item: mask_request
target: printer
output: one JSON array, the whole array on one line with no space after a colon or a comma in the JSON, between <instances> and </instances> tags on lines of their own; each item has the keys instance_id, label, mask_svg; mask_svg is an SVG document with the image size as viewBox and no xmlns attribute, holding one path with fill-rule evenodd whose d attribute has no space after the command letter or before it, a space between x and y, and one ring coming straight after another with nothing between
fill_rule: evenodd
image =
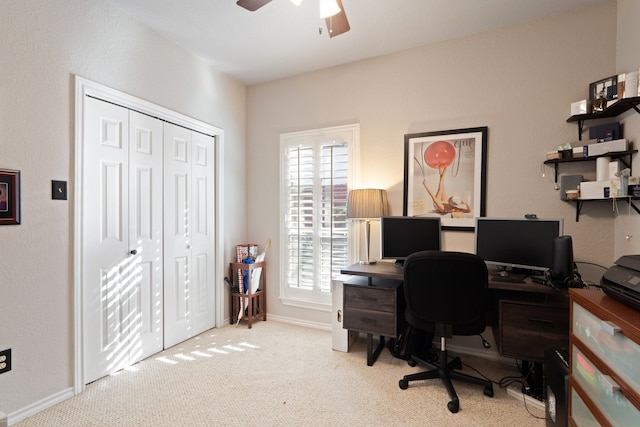
<instances>
[{"instance_id":1,"label":"printer","mask_svg":"<svg viewBox=\"0 0 640 427\"><path fill-rule=\"evenodd\" d=\"M640 311L640 255L626 255L619 258L612 267L607 270L601 279L601 285L603 290L606 294L627 304Z\"/></svg>"}]
</instances>

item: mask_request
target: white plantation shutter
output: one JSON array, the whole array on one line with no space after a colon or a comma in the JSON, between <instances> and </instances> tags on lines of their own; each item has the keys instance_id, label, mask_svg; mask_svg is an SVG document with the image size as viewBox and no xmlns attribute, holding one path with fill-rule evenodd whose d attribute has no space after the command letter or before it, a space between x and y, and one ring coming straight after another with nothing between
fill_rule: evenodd
<instances>
[{"instance_id":1,"label":"white plantation shutter","mask_svg":"<svg viewBox=\"0 0 640 427\"><path fill-rule=\"evenodd\" d=\"M283 154L282 165L282 198L284 223L281 231L283 284L281 289L283 298L311 304L330 304L331 281L348 262L348 224L346 216L347 200L350 178L350 154L354 136L353 132L344 133L344 126L335 131L323 129L314 134L309 132L283 135L282 142Z\"/></svg>"}]
</instances>

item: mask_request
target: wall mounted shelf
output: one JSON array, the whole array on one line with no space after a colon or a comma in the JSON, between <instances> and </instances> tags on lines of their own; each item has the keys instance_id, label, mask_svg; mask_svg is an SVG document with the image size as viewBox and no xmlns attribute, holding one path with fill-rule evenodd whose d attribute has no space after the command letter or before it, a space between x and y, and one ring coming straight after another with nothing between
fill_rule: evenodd
<instances>
[{"instance_id":1,"label":"wall mounted shelf","mask_svg":"<svg viewBox=\"0 0 640 427\"><path fill-rule=\"evenodd\" d=\"M574 115L568 118L567 122L578 122L578 139L582 141L583 126L585 121L606 118L615 117L631 109L635 110L640 115L640 108L637 107L640 105L640 97L633 97L629 98L626 98L619 100L604 111L584 114Z\"/></svg>"},{"instance_id":2,"label":"wall mounted shelf","mask_svg":"<svg viewBox=\"0 0 640 427\"><path fill-rule=\"evenodd\" d=\"M544 161L544 164L553 164L555 169L554 182L558 183L558 170L559 164L564 163L579 162L596 161L597 158L602 157L609 157L621 161L626 167L631 169L631 165L632 155L638 152L638 150L628 150L626 151L612 152L601 155L596 156L582 157L577 157L558 159L552 159Z\"/></svg>"},{"instance_id":3,"label":"wall mounted shelf","mask_svg":"<svg viewBox=\"0 0 640 427\"><path fill-rule=\"evenodd\" d=\"M632 109L640 115L640 96L621 99L603 111L585 114L573 115L568 118L566 122L577 122L578 126L578 139L582 140L584 121L615 117ZM608 157L618 160L631 170L632 156L639 150L627 150L629 151L613 152L597 156L583 157L575 157L571 158L546 160L543 164L553 164L555 171L554 182L558 183L558 170L559 164L563 163L593 161L600 157ZM576 204L576 222L578 222L582 207L584 202L599 202L613 200L610 198L606 199L584 199L566 200ZM622 200L627 201L634 210L640 214L640 209L632 201L640 199L640 197L618 197L617 200Z\"/></svg>"},{"instance_id":4,"label":"wall mounted shelf","mask_svg":"<svg viewBox=\"0 0 640 427\"><path fill-rule=\"evenodd\" d=\"M612 152L597 156L583 157L578 157L559 159L552 159L544 161L544 164L550 164L554 165L555 171L554 182L558 183L558 169L560 164L567 163L583 162L590 161L594 162L598 157L609 157L618 160L631 170L632 156L639 151L637 150L627 150L629 151ZM569 202L576 203L576 222L578 222L582 207L584 202L599 202L613 200L610 198L605 198L601 199L584 199L566 200ZM633 200L639 200L639 197L626 197L617 197L616 200L623 200L629 203L632 208L640 215L640 209L637 205L633 203Z\"/></svg>"},{"instance_id":5,"label":"wall mounted shelf","mask_svg":"<svg viewBox=\"0 0 640 427\"><path fill-rule=\"evenodd\" d=\"M621 196L614 198L592 199L582 199L566 200L569 202L576 203L576 222L579 222L579 218L582 208L584 202L610 202L615 199L617 201L623 201L628 202L633 209L640 215L640 208L632 201L636 200L640 200L640 197L628 196Z\"/></svg>"}]
</instances>

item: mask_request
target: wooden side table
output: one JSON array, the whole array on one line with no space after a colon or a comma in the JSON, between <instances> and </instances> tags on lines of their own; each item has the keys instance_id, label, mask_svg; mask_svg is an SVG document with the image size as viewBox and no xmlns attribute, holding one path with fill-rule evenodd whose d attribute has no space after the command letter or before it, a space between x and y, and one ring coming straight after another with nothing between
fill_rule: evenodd
<instances>
[{"instance_id":1,"label":"wooden side table","mask_svg":"<svg viewBox=\"0 0 640 427\"><path fill-rule=\"evenodd\" d=\"M247 319L248 325L248 329L252 327L253 320L258 319L267 320L266 299L266 261L262 261L251 264L239 263L230 263L229 272L229 277L234 278L234 285L238 279L238 269L247 275L247 293L242 292L243 288L243 284L239 282L238 287L239 291L231 292L230 313L231 324L237 323L243 316ZM262 268L260 279L257 289L253 290L252 278L254 270Z\"/></svg>"}]
</instances>

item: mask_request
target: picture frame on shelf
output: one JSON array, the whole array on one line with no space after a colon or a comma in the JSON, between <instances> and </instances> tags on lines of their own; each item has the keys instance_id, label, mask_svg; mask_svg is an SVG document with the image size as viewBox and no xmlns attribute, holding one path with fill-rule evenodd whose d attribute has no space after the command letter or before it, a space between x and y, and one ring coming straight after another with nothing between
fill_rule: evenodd
<instances>
[{"instance_id":1,"label":"picture frame on shelf","mask_svg":"<svg viewBox=\"0 0 640 427\"><path fill-rule=\"evenodd\" d=\"M608 102L618 99L618 95L617 84L618 75L614 75L594 82L589 85L589 98L592 102L602 97Z\"/></svg>"},{"instance_id":2,"label":"picture frame on shelf","mask_svg":"<svg viewBox=\"0 0 640 427\"><path fill-rule=\"evenodd\" d=\"M0 169L0 225L7 225L20 224L20 171L9 169Z\"/></svg>"},{"instance_id":3,"label":"picture frame on shelf","mask_svg":"<svg viewBox=\"0 0 640 427\"><path fill-rule=\"evenodd\" d=\"M443 229L453 229L461 231L474 231L476 217L485 215L486 158L488 126L462 129L406 134L405 138L403 216L440 216Z\"/></svg>"}]
</instances>

